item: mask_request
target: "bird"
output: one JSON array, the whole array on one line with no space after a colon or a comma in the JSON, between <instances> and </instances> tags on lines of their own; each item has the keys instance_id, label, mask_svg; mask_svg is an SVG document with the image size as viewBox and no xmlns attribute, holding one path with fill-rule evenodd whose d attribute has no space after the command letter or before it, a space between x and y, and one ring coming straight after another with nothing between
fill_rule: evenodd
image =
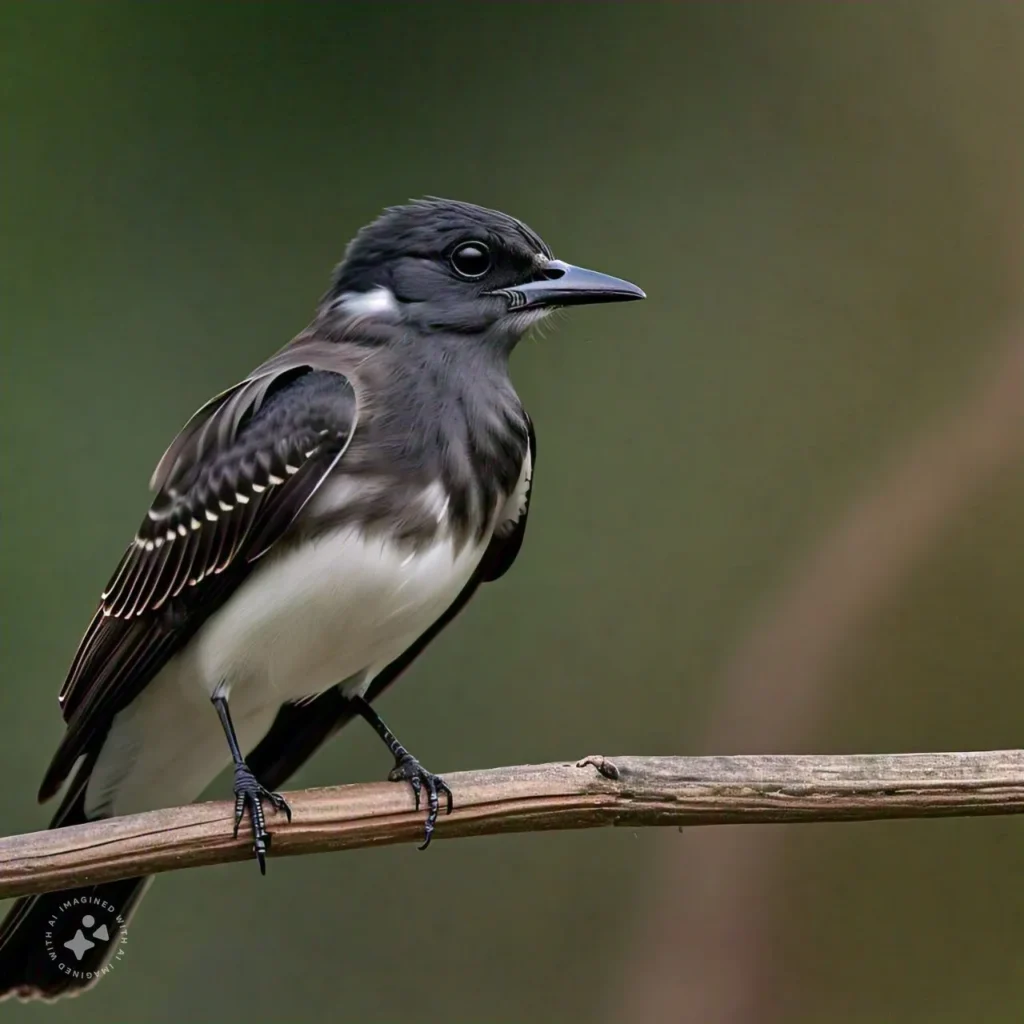
<instances>
[{"instance_id":1,"label":"bird","mask_svg":"<svg viewBox=\"0 0 1024 1024\"><path fill-rule=\"evenodd\" d=\"M41 803L65 788L51 828L197 800L224 768L233 768L234 835L247 817L260 872L272 844L267 815L292 816L277 788L350 719L363 718L382 739L395 763L387 778L411 786L417 808L426 803L422 850L430 844L441 808L452 812L452 790L401 744L372 705L486 584L506 574L524 541L537 457L535 430L511 383L508 360L519 339L552 312L568 306L644 299L646 293L630 282L558 260L536 232L509 214L466 202L429 197L386 209L353 237L306 329L240 381L203 405L176 436L151 474L152 504L104 590L58 696L66 729L38 790ZM83 991L101 976L118 934L85 937L68 907L112 907L122 925L137 905L149 879L134 878L19 898L0 926L0 997L51 1000ZM77 963L61 952L64 920L75 951L92 945Z\"/></svg>"}]
</instances>

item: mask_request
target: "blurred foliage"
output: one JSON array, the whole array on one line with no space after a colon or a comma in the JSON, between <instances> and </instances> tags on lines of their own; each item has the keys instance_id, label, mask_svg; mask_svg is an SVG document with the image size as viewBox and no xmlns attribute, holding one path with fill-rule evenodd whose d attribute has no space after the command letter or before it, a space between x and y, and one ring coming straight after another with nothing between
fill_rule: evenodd
<instances>
[{"instance_id":1,"label":"blurred foliage","mask_svg":"<svg viewBox=\"0 0 1024 1024\"><path fill-rule=\"evenodd\" d=\"M5 832L31 831L46 822L33 793L62 728L55 693L98 593L145 509L147 476L170 437L197 405L244 373L302 328L349 236L383 206L429 192L494 205L524 218L566 259L636 280L651 296L645 304L574 312L544 339L521 345L513 371L541 440L530 534L516 571L482 596L381 706L387 720L434 771L609 753L703 752L724 665L786 580L906 444L957 410L1019 310L1024 14L1015 3L770 4L4 4L0 9L3 135L3 429L2 748L9 779L0 796ZM668 842L685 858L687 836L600 832L507 837L276 861L263 881L249 864L160 878L133 923L124 967L84 998L50 1008L5 1006L5 1018L89 1021L559 1021L605 1015L642 907L657 896L657 855ZM1018 1021L1024 1011L1024 831L1010 819L806 827L789 830L775 946L793 1021ZM979 494L822 680L824 711L799 748L828 751L1016 746L1023 726L1024 486L1015 468ZM306 785L383 777L389 766L370 731L355 727L324 749L295 782Z\"/></svg>"}]
</instances>

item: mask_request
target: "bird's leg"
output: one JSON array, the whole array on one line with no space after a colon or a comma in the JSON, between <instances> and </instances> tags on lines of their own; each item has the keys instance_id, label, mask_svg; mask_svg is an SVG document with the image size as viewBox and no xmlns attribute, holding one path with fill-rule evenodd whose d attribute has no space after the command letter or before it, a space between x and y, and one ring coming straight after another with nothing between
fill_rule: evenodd
<instances>
[{"instance_id":1,"label":"bird's leg","mask_svg":"<svg viewBox=\"0 0 1024 1024\"><path fill-rule=\"evenodd\" d=\"M246 809L248 807L254 838L254 847L261 873L266 873L266 855L270 849L271 835L266 831L263 800L268 800L276 811L285 813L290 823L291 811L285 799L277 793L270 792L257 781L242 757L229 710L226 696L218 692L211 698L219 717L226 736L234 763L235 820L233 833L236 838Z\"/></svg>"},{"instance_id":2,"label":"bird's leg","mask_svg":"<svg viewBox=\"0 0 1024 1024\"><path fill-rule=\"evenodd\" d=\"M388 780L398 782L408 782L413 790L416 809L420 808L421 790L426 789L428 809L425 827L425 839L419 850L425 850L430 844L439 812L439 794L444 794L446 801L446 813L450 814L453 807L453 798L451 790L441 777L427 771L415 757L401 744L368 702L363 697L354 697L353 702L360 715L371 725L385 743L395 759L395 766L389 774Z\"/></svg>"}]
</instances>

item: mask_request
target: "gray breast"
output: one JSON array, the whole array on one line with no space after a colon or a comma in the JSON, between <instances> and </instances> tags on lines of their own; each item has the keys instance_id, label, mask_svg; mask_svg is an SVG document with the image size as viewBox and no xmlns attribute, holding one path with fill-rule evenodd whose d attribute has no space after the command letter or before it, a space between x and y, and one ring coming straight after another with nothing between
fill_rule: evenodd
<instances>
[{"instance_id":1,"label":"gray breast","mask_svg":"<svg viewBox=\"0 0 1024 1024\"><path fill-rule=\"evenodd\" d=\"M317 533L356 523L370 533L379 532L413 548L433 543L439 531L449 532L458 547L482 539L494 527L496 514L515 491L529 449L527 419L503 365L487 359L439 359L436 337L426 355L421 347L397 353L390 349L360 365L354 380L359 406L358 426L348 450L302 517L301 531Z\"/></svg>"},{"instance_id":2,"label":"gray breast","mask_svg":"<svg viewBox=\"0 0 1024 1024\"><path fill-rule=\"evenodd\" d=\"M379 535L413 551L431 546L441 534L450 532L460 549L471 536L452 529L449 497L439 480L423 485L416 481L390 475L354 474L337 471L322 486L303 514L299 529L304 538L320 536L345 526L358 526L368 535Z\"/></svg>"}]
</instances>

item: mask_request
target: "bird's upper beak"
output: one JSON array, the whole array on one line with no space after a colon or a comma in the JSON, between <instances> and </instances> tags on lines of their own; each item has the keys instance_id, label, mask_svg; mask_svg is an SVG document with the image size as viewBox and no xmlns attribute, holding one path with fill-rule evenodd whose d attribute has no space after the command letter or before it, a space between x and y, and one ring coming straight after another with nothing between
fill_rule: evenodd
<instances>
[{"instance_id":1,"label":"bird's upper beak","mask_svg":"<svg viewBox=\"0 0 1024 1024\"><path fill-rule=\"evenodd\" d=\"M511 310L636 300L646 298L645 293L633 283L598 272L575 266L556 259L550 259L540 269L538 279L502 289L497 294L508 296Z\"/></svg>"}]
</instances>

